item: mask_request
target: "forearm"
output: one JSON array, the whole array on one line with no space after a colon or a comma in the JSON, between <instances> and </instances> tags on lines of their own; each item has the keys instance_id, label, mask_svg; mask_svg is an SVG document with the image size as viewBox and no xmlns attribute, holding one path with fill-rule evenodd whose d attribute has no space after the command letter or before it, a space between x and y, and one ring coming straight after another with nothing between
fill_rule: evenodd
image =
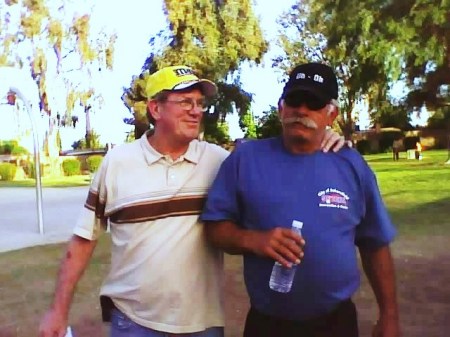
<instances>
[{"instance_id":1,"label":"forearm","mask_svg":"<svg viewBox=\"0 0 450 337\"><path fill-rule=\"evenodd\" d=\"M208 240L216 247L221 249L230 254L239 254L250 253L277 261L285 266L290 266L294 263L298 264L303 256L302 248L305 243L301 236L290 229L277 227L270 230L251 230L241 228L232 222L226 221L206 223L206 235Z\"/></svg>"},{"instance_id":2,"label":"forearm","mask_svg":"<svg viewBox=\"0 0 450 337\"><path fill-rule=\"evenodd\" d=\"M384 246L375 250L360 248L360 253L363 266L365 272L374 292L380 311L380 317L398 320L398 309L396 291L394 265L389 246Z\"/></svg>"},{"instance_id":3,"label":"forearm","mask_svg":"<svg viewBox=\"0 0 450 337\"><path fill-rule=\"evenodd\" d=\"M250 231L243 229L239 227L234 223L229 221L221 221L219 222L206 222L205 226L206 234L208 241L214 246L223 250L229 254L242 254L249 251L249 248L247 243L249 235L251 235Z\"/></svg>"},{"instance_id":4,"label":"forearm","mask_svg":"<svg viewBox=\"0 0 450 337\"><path fill-rule=\"evenodd\" d=\"M70 306L76 286L84 271L85 270L95 248L97 241L90 241L74 235L69 243L64 257L61 263L57 280L55 293L51 308L67 318Z\"/></svg>"}]
</instances>

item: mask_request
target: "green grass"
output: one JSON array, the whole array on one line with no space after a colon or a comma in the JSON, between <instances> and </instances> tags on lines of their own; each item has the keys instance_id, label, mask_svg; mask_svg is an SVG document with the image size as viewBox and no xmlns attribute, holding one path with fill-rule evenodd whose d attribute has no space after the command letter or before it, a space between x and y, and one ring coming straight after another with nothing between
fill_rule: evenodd
<instances>
[{"instance_id":1,"label":"green grass","mask_svg":"<svg viewBox=\"0 0 450 337\"><path fill-rule=\"evenodd\" d=\"M26 337L38 335L38 328L40 320L49 306L53 296L58 267L64 253L66 244L53 244L55 245L37 246L0 254L0 308L0 336L11 337ZM109 269L110 257L110 244L109 235L103 235L99 242L89 265L78 285L71 310L69 325L77 326L77 332L90 325L92 321L96 322L97 330L102 327L98 298L99 288ZM105 336L107 335L91 331L85 334L80 333L79 336Z\"/></svg>"},{"instance_id":2,"label":"green grass","mask_svg":"<svg viewBox=\"0 0 450 337\"><path fill-rule=\"evenodd\" d=\"M76 176L58 177L42 177L41 182L43 187L66 187L85 186L89 185L91 179L89 175L74 175ZM11 181L0 181L0 187L35 187L36 183L35 179L23 179L25 180Z\"/></svg>"},{"instance_id":3,"label":"green grass","mask_svg":"<svg viewBox=\"0 0 450 337\"><path fill-rule=\"evenodd\" d=\"M450 165L445 163L447 159L447 150L431 150L423 152L423 160L408 160L403 157L397 162L393 161L390 153L364 156L376 174L377 178L384 201L388 208L393 220L403 234L450 234Z\"/></svg>"}]
</instances>

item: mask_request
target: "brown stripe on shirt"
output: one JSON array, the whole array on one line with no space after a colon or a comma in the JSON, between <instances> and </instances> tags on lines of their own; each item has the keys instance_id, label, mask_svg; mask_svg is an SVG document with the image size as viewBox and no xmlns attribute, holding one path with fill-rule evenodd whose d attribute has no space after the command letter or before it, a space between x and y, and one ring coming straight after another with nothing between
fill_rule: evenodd
<instances>
[{"instance_id":1,"label":"brown stripe on shirt","mask_svg":"<svg viewBox=\"0 0 450 337\"><path fill-rule=\"evenodd\" d=\"M85 203L85 207L90 210L95 212L97 218L103 218L105 213L105 203L102 203L100 200L99 194L93 191L94 190L89 190L89 192Z\"/></svg>"},{"instance_id":2,"label":"brown stripe on shirt","mask_svg":"<svg viewBox=\"0 0 450 337\"><path fill-rule=\"evenodd\" d=\"M195 215L200 214L203 208L206 198L205 196L191 196L193 197L176 198L131 205L125 207L110 215L110 220L115 223L132 223L155 220L169 217L180 216Z\"/></svg>"}]
</instances>

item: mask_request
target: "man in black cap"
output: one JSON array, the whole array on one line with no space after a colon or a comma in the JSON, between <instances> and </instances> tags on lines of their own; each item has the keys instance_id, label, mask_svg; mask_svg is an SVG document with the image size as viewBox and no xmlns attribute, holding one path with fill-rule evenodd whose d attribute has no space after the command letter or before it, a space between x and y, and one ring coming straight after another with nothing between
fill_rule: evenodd
<instances>
[{"instance_id":1,"label":"man in black cap","mask_svg":"<svg viewBox=\"0 0 450 337\"><path fill-rule=\"evenodd\" d=\"M244 255L244 277L251 304L244 331L244 337L357 337L358 333L356 310L351 298L360 285L360 275L355 245L359 248L363 267L372 287L379 306L379 317L372 334L377 337L399 337L399 324L395 284L394 267L389 246L396 232L381 198L374 174L362 157L354 149L344 148L335 153L324 153L319 149L322 137L337 115L338 84L332 68L318 63L301 64L293 70L283 90L279 104L279 115L283 129L281 137L247 142L239 146L223 163L209 193L201 219L206 222L207 237L213 245L229 253ZM291 228L291 224L301 228L301 234ZM287 277L280 280L277 274Z\"/></svg>"}]
</instances>

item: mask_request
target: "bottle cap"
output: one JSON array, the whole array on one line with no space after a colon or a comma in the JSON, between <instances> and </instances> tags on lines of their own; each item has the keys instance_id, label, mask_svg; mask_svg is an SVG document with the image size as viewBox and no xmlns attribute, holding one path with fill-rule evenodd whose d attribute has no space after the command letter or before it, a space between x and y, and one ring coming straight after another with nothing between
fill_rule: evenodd
<instances>
[{"instance_id":1,"label":"bottle cap","mask_svg":"<svg viewBox=\"0 0 450 337\"><path fill-rule=\"evenodd\" d=\"M293 220L292 225L292 227L300 229L302 229L303 225L303 222L297 220Z\"/></svg>"}]
</instances>

